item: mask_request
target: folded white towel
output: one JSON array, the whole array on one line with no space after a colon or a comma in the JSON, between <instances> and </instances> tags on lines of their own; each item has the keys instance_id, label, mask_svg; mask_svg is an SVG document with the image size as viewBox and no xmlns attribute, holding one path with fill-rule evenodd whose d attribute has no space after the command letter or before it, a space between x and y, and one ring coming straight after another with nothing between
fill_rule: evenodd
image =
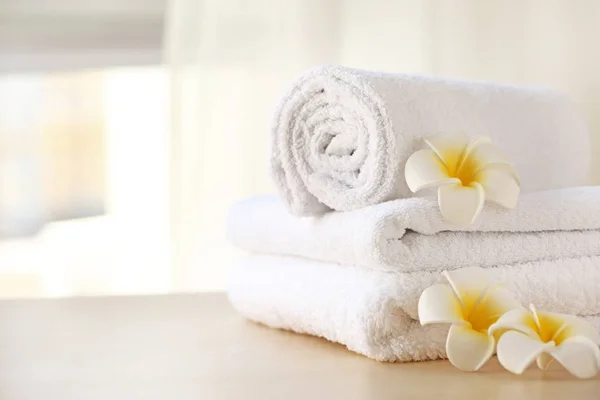
<instances>
[{"instance_id":1,"label":"folded white towel","mask_svg":"<svg viewBox=\"0 0 600 400\"><path fill-rule=\"evenodd\" d=\"M474 224L465 227L448 224L442 220L436 199L424 198L400 199L348 212L331 212L319 217L298 218L290 215L276 196L255 197L241 202L232 208L228 223L228 238L236 247L252 252L299 256L324 261L397 271L453 269L470 265L490 266L520 262L583 256L600 255L600 186L562 189L523 194L516 209L508 210L490 204L486 206Z\"/></svg>"},{"instance_id":2,"label":"folded white towel","mask_svg":"<svg viewBox=\"0 0 600 400\"><path fill-rule=\"evenodd\" d=\"M417 302L422 291L440 279L439 274L429 272L389 273L289 257L263 256L254 255L240 261L232 271L229 289L229 297L234 307L247 318L269 326L322 337L343 344L353 351L378 360L393 361L427 360L445 357L444 347L447 327L442 325L421 326L417 319ZM537 262L488 269L496 278L505 282L507 286L523 304L533 303L541 310L583 315L599 326L600 302L600 257Z\"/></svg>"},{"instance_id":3,"label":"folded white towel","mask_svg":"<svg viewBox=\"0 0 600 400\"><path fill-rule=\"evenodd\" d=\"M549 90L522 88L487 83L446 80L431 77L361 71L335 66L322 66L309 71L296 81L282 100L275 113L272 131L272 172L280 193L291 212L297 215L314 215L330 210L351 210L392 199L412 197L404 179L404 165L410 154L417 150L423 136L463 133L469 136L488 136L513 159L521 177L522 191L528 191L585 185L589 171L589 137L584 121L563 95Z\"/></svg>"}]
</instances>

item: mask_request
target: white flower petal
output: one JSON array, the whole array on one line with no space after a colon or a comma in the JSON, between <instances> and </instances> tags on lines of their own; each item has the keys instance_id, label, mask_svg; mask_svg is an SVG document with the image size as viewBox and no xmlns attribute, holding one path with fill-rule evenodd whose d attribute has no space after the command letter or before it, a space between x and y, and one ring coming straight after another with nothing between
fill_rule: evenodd
<instances>
[{"instance_id":1,"label":"white flower petal","mask_svg":"<svg viewBox=\"0 0 600 400\"><path fill-rule=\"evenodd\" d=\"M527 310L523 308L517 308L503 314L489 329L488 333L498 337L507 331L514 330L518 331L527 335L534 339L539 340L538 329L535 321L531 313Z\"/></svg>"},{"instance_id":2,"label":"white flower petal","mask_svg":"<svg viewBox=\"0 0 600 400\"><path fill-rule=\"evenodd\" d=\"M491 139L489 137L485 136L478 136L469 140L468 144L467 144L463 153L463 161L467 158L468 158L472 151L479 146L485 143L492 143Z\"/></svg>"},{"instance_id":3,"label":"white flower petal","mask_svg":"<svg viewBox=\"0 0 600 400\"><path fill-rule=\"evenodd\" d=\"M502 283L498 283L491 286L474 306L474 308L468 316L468 319L474 329L481 331L484 330L488 332L489 327L497 321L502 315L511 310L521 308L521 304L515 299L512 293Z\"/></svg>"},{"instance_id":4,"label":"white flower petal","mask_svg":"<svg viewBox=\"0 0 600 400\"><path fill-rule=\"evenodd\" d=\"M587 321L572 315L564 315L565 325L560 331L556 333L553 339L558 344L570 337L579 336L583 336L600 346L600 333L597 328Z\"/></svg>"},{"instance_id":5,"label":"white flower petal","mask_svg":"<svg viewBox=\"0 0 600 400\"><path fill-rule=\"evenodd\" d=\"M442 323L452 323L465 324L461 305L450 287L442 284L438 284L430 287L423 291L420 297L418 305L418 313L421 324Z\"/></svg>"},{"instance_id":6,"label":"white flower petal","mask_svg":"<svg viewBox=\"0 0 600 400\"><path fill-rule=\"evenodd\" d=\"M597 345L587 338L582 336L575 336L567 339L552 351L551 355L573 375L579 378L590 378L596 375L600 367L600 350Z\"/></svg>"},{"instance_id":7,"label":"white flower petal","mask_svg":"<svg viewBox=\"0 0 600 400\"><path fill-rule=\"evenodd\" d=\"M470 142L469 138L466 135L460 134L454 135L435 135L424 138L425 143L435 152L445 165L450 173L454 175L461 161Z\"/></svg>"},{"instance_id":8,"label":"white flower petal","mask_svg":"<svg viewBox=\"0 0 600 400\"><path fill-rule=\"evenodd\" d=\"M520 187L520 177L516 170L514 166L508 164L502 163L497 163L493 164L489 164L482 168L484 169L489 168L501 168L507 172L508 174L512 176L515 181Z\"/></svg>"},{"instance_id":9,"label":"white flower petal","mask_svg":"<svg viewBox=\"0 0 600 400\"><path fill-rule=\"evenodd\" d=\"M546 370L554 360L554 359L550 354L546 353L541 353L537 358L536 362L538 367L542 370Z\"/></svg>"},{"instance_id":10,"label":"white flower petal","mask_svg":"<svg viewBox=\"0 0 600 400\"><path fill-rule=\"evenodd\" d=\"M484 203L485 198L484 189L479 183L474 182L469 186L464 186L459 183L445 185L438 188L438 201L441 213L443 217L447 222L459 225L468 225L472 223L480 213Z\"/></svg>"},{"instance_id":11,"label":"white flower petal","mask_svg":"<svg viewBox=\"0 0 600 400\"><path fill-rule=\"evenodd\" d=\"M474 330L467 326L452 325L449 331L446 346L446 351L450 362L456 367L465 371L475 371L481 368L490 358L493 354L494 350L494 338L485 334Z\"/></svg>"},{"instance_id":12,"label":"white flower petal","mask_svg":"<svg viewBox=\"0 0 600 400\"><path fill-rule=\"evenodd\" d=\"M516 206L520 192L520 187L510 170L511 167L504 164L492 164L482 169L474 175L474 180L482 185L485 191L485 199L493 202L503 207L511 209Z\"/></svg>"},{"instance_id":13,"label":"white flower petal","mask_svg":"<svg viewBox=\"0 0 600 400\"><path fill-rule=\"evenodd\" d=\"M525 334L515 331L508 331L502 335L498 342L497 349L497 354L500 364L509 371L516 374L520 374L542 353L550 350L554 348L554 343L544 343L539 340L531 338Z\"/></svg>"},{"instance_id":14,"label":"white flower petal","mask_svg":"<svg viewBox=\"0 0 600 400\"><path fill-rule=\"evenodd\" d=\"M464 314L468 315L472 310L478 301L483 297L485 293L494 283L489 272L482 268L478 267L466 267L450 271L443 271L442 275L446 278L455 294L463 306Z\"/></svg>"},{"instance_id":15,"label":"white flower petal","mask_svg":"<svg viewBox=\"0 0 600 400\"><path fill-rule=\"evenodd\" d=\"M538 331L540 339L545 342L553 341L558 345L562 341L558 337L569 326L568 322L573 318L570 315L540 311L537 311L533 305L529 305L532 311L532 315L538 327Z\"/></svg>"},{"instance_id":16,"label":"white flower petal","mask_svg":"<svg viewBox=\"0 0 600 400\"><path fill-rule=\"evenodd\" d=\"M413 193L423 189L450 183L455 183L459 180L449 176L446 166L432 150L427 149L418 151L411 155L406 163L405 170L405 177L408 187Z\"/></svg>"},{"instance_id":17,"label":"white flower petal","mask_svg":"<svg viewBox=\"0 0 600 400\"><path fill-rule=\"evenodd\" d=\"M467 160L471 168L478 165L478 167L473 168L473 173L475 173L489 164L506 164L510 166L514 166L513 162L510 159L501 149L494 144L489 142L485 143L482 143L475 147L469 154L468 160L466 159L462 166L467 168Z\"/></svg>"}]
</instances>

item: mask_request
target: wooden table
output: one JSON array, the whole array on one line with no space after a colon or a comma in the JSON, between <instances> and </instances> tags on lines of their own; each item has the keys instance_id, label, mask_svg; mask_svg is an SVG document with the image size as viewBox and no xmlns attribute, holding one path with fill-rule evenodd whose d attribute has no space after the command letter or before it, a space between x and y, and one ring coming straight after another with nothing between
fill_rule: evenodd
<instances>
[{"instance_id":1,"label":"wooden table","mask_svg":"<svg viewBox=\"0 0 600 400\"><path fill-rule=\"evenodd\" d=\"M248 399L435 399L600 399L600 377L586 381L575 380L558 367L544 374L533 368L523 376L515 376L502 370L494 359L479 373L462 373L445 361L401 364L380 363L355 354L338 345L320 339L274 330L245 321L232 310L223 294L23 300L0 300L0 400L55 399L116 400L147 399Z\"/></svg>"}]
</instances>

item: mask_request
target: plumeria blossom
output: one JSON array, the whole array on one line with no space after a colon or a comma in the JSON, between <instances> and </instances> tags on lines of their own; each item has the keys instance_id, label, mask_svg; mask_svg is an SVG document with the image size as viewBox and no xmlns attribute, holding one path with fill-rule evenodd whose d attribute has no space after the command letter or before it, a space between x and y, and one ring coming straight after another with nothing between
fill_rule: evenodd
<instances>
[{"instance_id":1,"label":"plumeria blossom","mask_svg":"<svg viewBox=\"0 0 600 400\"><path fill-rule=\"evenodd\" d=\"M521 374L535 359L542 370L546 369L552 360L556 360L572 374L580 378L590 378L597 374L600 369L600 333L592 325L581 319L568 315L538 311L531 305L530 310L518 309L508 312L489 328L489 333L500 337L497 347L498 361L508 370L516 374Z\"/></svg>"},{"instance_id":2,"label":"plumeria blossom","mask_svg":"<svg viewBox=\"0 0 600 400\"><path fill-rule=\"evenodd\" d=\"M506 155L485 136L470 139L462 135L450 136L440 135L423 139L429 148L417 151L408 158L405 168L405 178L410 191L415 192L428 188L438 187L438 200L441 213L445 220L454 224L467 225L473 222L479 214L486 199L508 209L516 206L520 190L520 181L514 166Z\"/></svg>"},{"instance_id":3,"label":"plumeria blossom","mask_svg":"<svg viewBox=\"0 0 600 400\"><path fill-rule=\"evenodd\" d=\"M447 338L446 347L447 356L452 364L460 369L468 371L475 371L482 367L495 352L495 339L487 333L489 329L505 312L522 307L520 303L515 300L510 292L500 283L494 282L483 268L469 267L451 271L442 272L449 284L436 284L426 289L421 295L418 305L418 312L421 324L427 324L442 323L451 324Z\"/></svg>"}]
</instances>

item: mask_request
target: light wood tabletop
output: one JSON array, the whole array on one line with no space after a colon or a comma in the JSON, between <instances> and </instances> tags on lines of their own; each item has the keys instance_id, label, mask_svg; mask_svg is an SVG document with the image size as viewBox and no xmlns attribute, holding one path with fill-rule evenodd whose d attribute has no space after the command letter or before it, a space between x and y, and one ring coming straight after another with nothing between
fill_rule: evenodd
<instances>
[{"instance_id":1,"label":"light wood tabletop","mask_svg":"<svg viewBox=\"0 0 600 400\"><path fill-rule=\"evenodd\" d=\"M456 370L446 361L399 364L380 363L355 354L338 345L320 339L271 329L248 322L234 312L222 294L21 300L0 300L0 400L55 399L115 400L148 399L287 399L489 399L600 399L600 378L584 381L574 379L558 367L544 373L533 368L521 377L503 371L495 359L477 373L466 373Z\"/></svg>"}]
</instances>

